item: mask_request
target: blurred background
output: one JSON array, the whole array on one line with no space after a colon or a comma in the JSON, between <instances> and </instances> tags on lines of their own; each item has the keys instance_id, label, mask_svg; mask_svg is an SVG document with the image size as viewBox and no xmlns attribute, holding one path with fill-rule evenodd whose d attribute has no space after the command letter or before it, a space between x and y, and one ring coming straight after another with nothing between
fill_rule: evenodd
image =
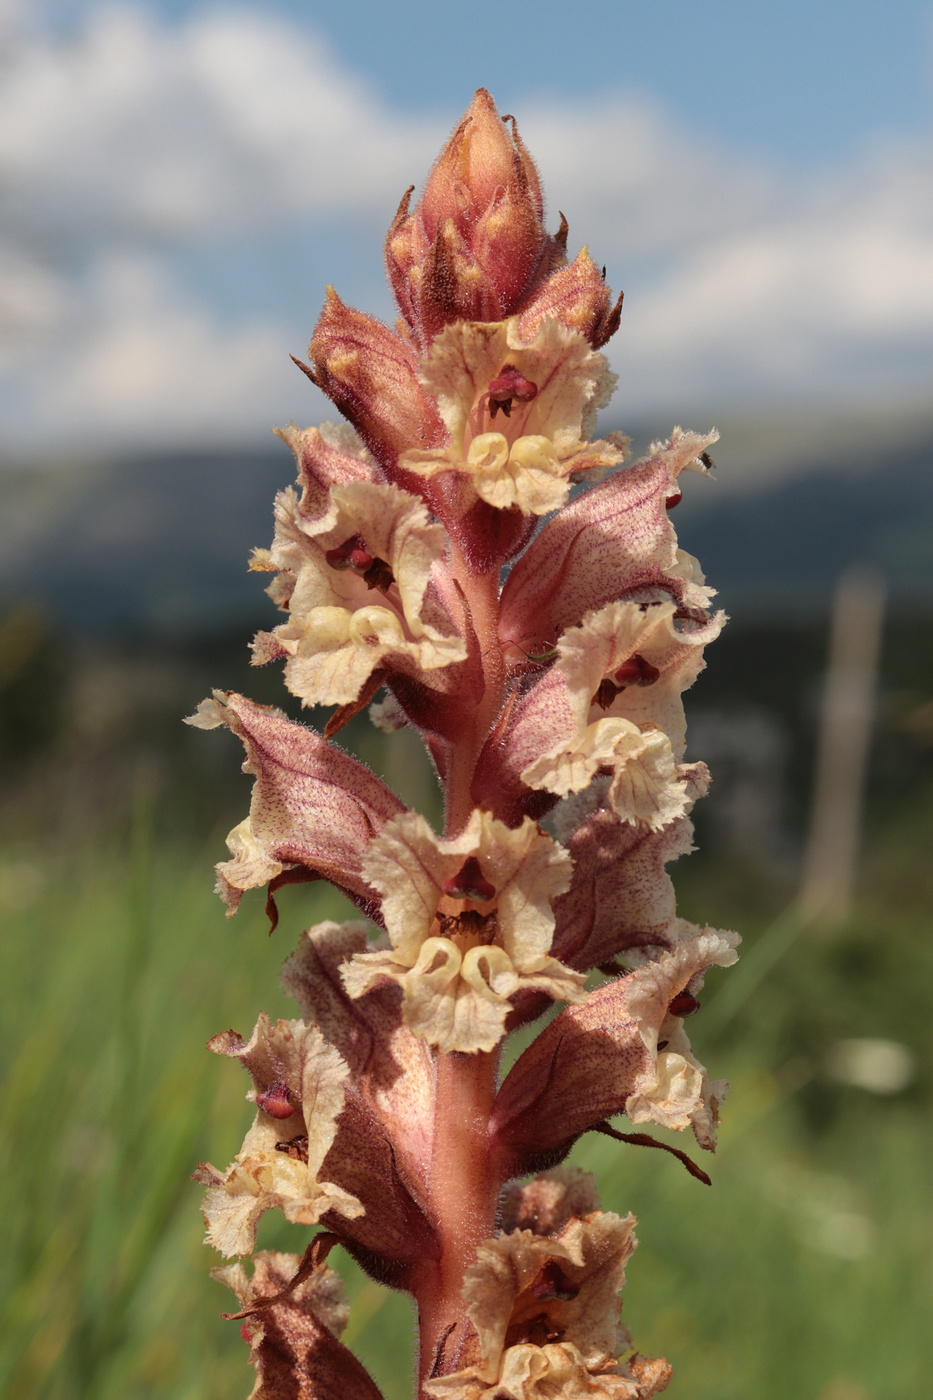
<instances>
[{"instance_id":1,"label":"blurred background","mask_svg":"<svg viewBox=\"0 0 933 1400\"><path fill-rule=\"evenodd\" d=\"M710 1191L665 1156L601 1140L582 1143L574 1159L599 1172L607 1207L636 1212L642 1244L630 1266L624 1315L640 1349L675 1362L674 1400L915 1400L929 1384L933 1235L930 1193L933 827L933 9L928 0L593 0L584 8L411 0L382 3L0 0L0 888L4 1088L0 1109L7 1216L0 1392L14 1400L222 1400L249 1391L244 1348L209 1269L190 1172L201 1157L228 1162L251 1116L236 1071L202 1052L211 1033L289 1011L276 971L307 922L344 913L335 894L289 889L271 947L257 896L227 925L209 871L249 799L235 742L179 724L213 684L294 709L274 670L249 672L247 640L273 613L245 559L271 536L271 497L294 473L270 425L333 416L287 357L303 354L329 281L351 303L391 319L380 263L383 232L405 186L420 180L477 84L515 115L543 176L552 227L567 213L572 253L585 241L627 300L611 358L621 384L601 426L626 429L641 448L674 426L721 429L715 481L690 479L674 522L733 618L688 701L692 755L709 761L716 785L697 813L699 850L674 869L683 915L744 932L743 964L709 991L690 1031L702 1060L733 1083ZM354 1301L348 1337L393 1400L408 1394L409 1309L343 1264ZM436 814L437 790L410 734L384 738L357 721L344 737L415 806ZM266 1220L260 1243L302 1250L305 1236ZM826 687L835 597L834 678Z\"/></svg>"}]
</instances>

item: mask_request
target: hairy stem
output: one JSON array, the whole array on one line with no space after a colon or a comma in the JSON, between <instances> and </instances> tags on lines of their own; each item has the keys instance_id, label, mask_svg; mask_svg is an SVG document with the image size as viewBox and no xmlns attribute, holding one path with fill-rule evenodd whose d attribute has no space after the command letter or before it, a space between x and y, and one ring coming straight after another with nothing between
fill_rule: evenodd
<instances>
[{"instance_id":1,"label":"hairy stem","mask_svg":"<svg viewBox=\"0 0 933 1400\"><path fill-rule=\"evenodd\" d=\"M451 542L451 571L460 588L468 606L479 647L484 687L482 697L472 718L472 723L458 739L451 756L446 796L446 835L454 835L465 826L473 807L470 789L473 774L480 751L501 709L504 696L505 671L499 635L499 582L497 573L478 574L473 572L456 544Z\"/></svg>"},{"instance_id":2,"label":"hairy stem","mask_svg":"<svg viewBox=\"0 0 933 1400\"><path fill-rule=\"evenodd\" d=\"M488 1145L488 1126L497 1079L499 1051L471 1055L454 1053L437 1056L437 1087L430 1183L430 1193L439 1226L442 1254L420 1278L415 1291L419 1307L421 1381L429 1375L443 1338L447 1355L457 1346L464 1313L462 1294L464 1272L474 1258L477 1246L493 1234L500 1182L491 1174Z\"/></svg>"}]
</instances>

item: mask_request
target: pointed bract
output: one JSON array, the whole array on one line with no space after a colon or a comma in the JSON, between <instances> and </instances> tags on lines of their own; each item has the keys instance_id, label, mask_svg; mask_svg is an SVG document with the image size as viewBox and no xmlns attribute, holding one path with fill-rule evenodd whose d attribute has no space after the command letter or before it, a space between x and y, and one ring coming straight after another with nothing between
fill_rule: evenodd
<instances>
[{"instance_id":1,"label":"pointed bract","mask_svg":"<svg viewBox=\"0 0 933 1400\"><path fill-rule=\"evenodd\" d=\"M656 955L672 947L669 930L675 915L675 894L664 865L692 849L692 828L688 819L679 819L659 832L620 821L614 813L603 809L594 812L575 832L566 846L574 862L571 888L555 901L556 928L552 952L568 965L583 970L621 958L626 966L643 956Z\"/></svg>"},{"instance_id":2,"label":"pointed bract","mask_svg":"<svg viewBox=\"0 0 933 1400\"><path fill-rule=\"evenodd\" d=\"M249 816L227 838L234 859L218 864L218 888L231 913L237 909L242 892L291 872L329 879L365 909L378 907L378 897L361 874L362 857L368 843L390 817L403 810L403 805L370 770L308 728L287 719L280 711L253 703L235 692L217 692L202 704L189 722L205 729L225 725L241 738L247 750L243 769L256 777Z\"/></svg>"},{"instance_id":3,"label":"pointed bract","mask_svg":"<svg viewBox=\"0 0 933 1400\"><path fill-rule=\"evenodd\" d=\"M298 948L284 963L281 975L282 986L297 1000L304 1018L315 1023L348 1063L352 1077L351 1091L365 1099L371 1112L378 1114L390 1128L399 1159L413 1173L428 1156L434 1103L435 1061L423 1040L412 1034L403 1021L397 988L388 985L360 999L350 999L343 983L342 969L357 955L367 951L367 926L362 922L335 923L329 921L309 928L302 936Z\"/></svg>"},{"instance_id":4,"label":"pointed bract","mask_svg":"<svg viewBox=\"0 0 933 1400\"><path fill-rule=\"evenodd\" d=\"M361 1364L338 1339L345 1326L349 1311L344 1301L342 1281L333 1270L322 1266L281 1300L246 1317L242 1330L250 1346L250 1361L258 1376L249 1400L337 1400L338 1396L354 1400L382 1400L381 1393ZM253 1275L249 1276L240 1262L212 1270L212 1277L231 1289L244 1309L284 1291L299 1268L299 1257L265 1250L255 1255Z\"/></svg>"},{"instance_id":5,"label":"pointed bract","mask_svg":"<svg viewBox=\"0 0 933 1400\"><path fill-rule=\"evenodd\" d=\"M604 345L619 327L622 307L622 295L614 302L604 276L596 267L587 249L583 248L574 262L553 272L522 305L519 312L520 334L528 339L544 317L554 318L570 330L578 331L595 350Z\"/></svg>"},{"instance_id":6,"label":"pointed bract","mask_svg":"<svg viewBox=\"0 0 933 1400\"><path fill-rule=\"evenodd\" d=\"M705 606L710 594L694 576L684 577L689 567L678 555L675 535L667 516L667 501L678 494L677 479L682 469L700 468L700 456L719 434L697 435L676 429L667 445L654 445L654 451L566 506L538 535L513 568L503 588L499 637L526 650L553 647L565 629L580 624L586 614L618 599L647 592L644 601L663 601L663 593L692 610ZM663 590L657 599L647 591Z\"/></svg>"},{"instance_id":7,"label":"pointed bract","mask_svg":"<svg viewBox=\"0 0 933 1400\"><path fill-rule=\"evenodd\" d=\"M578 1136L622 1111L635 1123L652 1123L679 1130L692 1125L699 1144L711 1150L715 1142L716 1109L726 1089L723 1083L710 1084L703 1069L692 1056L681 1019L668 1013L671 1000L689 986L694 991L710 965L729 966L736 960L737 935L699 928L676 919L666 935L674 946L661 957L590 993L584 1005L565 1008L544 1030L514 1065L498 1094L491 1124L516 1175L543 1162L561 1160Z\"/></svg>"},{"instance_id":8,"label":"pointed bract","mask_svg":"<svg viewBox=\"0 0 933 1400\"><path fill-rule=\"evenodd\" d=\"M427 446L442 440L443 429L432 402L418 383L416 357L409 343L374 318L347 306L331 287L309 347L314 381L356 428L365 444L386 472L393 473L399 452L420 442Z\"/></svg>"}]
</instances>

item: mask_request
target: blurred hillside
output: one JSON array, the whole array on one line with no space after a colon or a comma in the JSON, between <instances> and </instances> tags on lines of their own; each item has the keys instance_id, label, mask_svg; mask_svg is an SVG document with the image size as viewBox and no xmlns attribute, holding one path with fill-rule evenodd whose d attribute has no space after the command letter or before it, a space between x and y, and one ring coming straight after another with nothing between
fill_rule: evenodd
<instances>
[{"instance_id":1,"label":"blurred hillside","mask_svg":"<svg viewBox=\"0 0 933 1400\"><path fill-rule=\"evenodd\" d=\"M194 830L237 816L247 789L228 746L193 733L178 722L212 687L235 688L299 714L275 667L251 671L247 646L252 630L275 618L262 581L245 568L252 547L270 542L273 492L293 479L293 458L282 443L272 442L267 452L196 452L13 466L0 470L0 752L7 775L0 789L0 820L15 827L79 821L120 806L143 763L157 788L173 795L174 823L192 821ZM833 583L847 563L873 563L888 581L889 606L870 794L872 812L884 812L933 776L933 418L866 415L846 419L750 420L723 424L715 481L688 476L674 520L684 546L698 557L732 619L688 701L692 752L710 762L717 777L713 793L697 814L703 843L791 879L803 837L811 780L816 711L826 652L826 619ZM412 735L412 751L390 776L406 799L429 809L435 789ZM363 715L342 737L380 771L393 761ZM646 449L651 432L635 433L635 451Z\"/></svg>"}]
</instances>

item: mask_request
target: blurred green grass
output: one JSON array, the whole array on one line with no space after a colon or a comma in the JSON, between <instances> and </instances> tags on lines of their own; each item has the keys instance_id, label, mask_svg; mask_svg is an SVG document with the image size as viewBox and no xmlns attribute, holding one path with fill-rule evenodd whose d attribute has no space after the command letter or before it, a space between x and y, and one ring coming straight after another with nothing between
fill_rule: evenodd
<instances>
[{"instance_id":1,"label":"blurred green grass","mask_svg":"<svg viewBox=\"0 0 933 1400\"><path fill-rule=\"evenodd\" d=\"M2 945L4 1091L0 1108L7 1227L0 1268L5 1324L0 1350L0 1394L19 1400L225 1400L248 1394L253 1379L236 1325L220 1320L229 1298L206 1274L217 1258L204 1246L192 1170L201 1158L227 1164L251 1118L242 1073L203 1050L205 1040L228 1025L246 1032L259 1012L292 1014L277 981L278 967L306 923L344 912L338 896L317 886L283 892L281 925L270 942L258 897L229 923L211 889L210 863L221 853L220 833L205 848L174 836L161 813L157 839L145 795L117 833L7 842L0 869L6 931ZM928 1308L933 1270L933 1213L929 1185L933 943L930 939L932 792L872 835L863 863L859 904L843 926L802 935L747 998L717 1017L715 979L690 1030L701 1059L733 1084L709 1190L666 1155L589 1137L573 1159L598 1174L606 1207L637 1214L641 1244L630 1265L623 1316L642 1352L666 1354L675 1365L674 1400L916 1400L933 1368ZM751 950L780 911L789 891L740 866L694 857L674 869L685 915L741 929ZM409 1396L412 1320L407 1301L378 1289L344 1260L353 1306L348 1336L391 1400ZM852 1036L886 1037L910 1047L918 1072L903 1092L882 1097L828 1079L823 1064L834 1042ZM302 1250L307 1233L265 1217L260 1244Z\"/></svg>"}]
</instances>

